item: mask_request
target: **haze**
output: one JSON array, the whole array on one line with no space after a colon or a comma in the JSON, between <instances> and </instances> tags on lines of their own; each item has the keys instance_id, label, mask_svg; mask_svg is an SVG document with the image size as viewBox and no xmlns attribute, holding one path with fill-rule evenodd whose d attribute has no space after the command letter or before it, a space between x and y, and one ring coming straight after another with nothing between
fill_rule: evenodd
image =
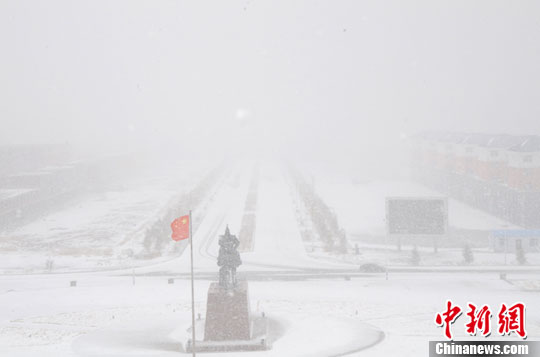
<instances>
[{"instance_id":1,"label":"haze","mask_svg":"<svg viewBox=\"0 0 540 357\"><path fill-rule=\"evenodd\" d=\"M260 357L349 357L424 356L434 341L448 341L447 347L482 347L485 341L533 350L540 341L540 1L467 0L463 1L362 1L52 0L0 0L0 356L20 357L133 356L177 357L190 355Z\"/></svg>"},{"instance_id":2,"label":"haze","mask_svg":"<svg viewBox=\"0 0 540 357\"><path fill-rule=\"evenodd\" d=\"M3 1L0 7L0 39L3 48L0 63L2 144L67 143L100 151L114 150L127 151L176 147L187 152L219 149L230 145L245 150L248 136L262 148L302 157L327 158L366 154L373 146L388 148L404 136L427 130L528 134L539 134L540 94L540 3L533 1L425 1L415 2L389 1L162 1L158 2L142 1Z\"/></svg>"}]
</instances>

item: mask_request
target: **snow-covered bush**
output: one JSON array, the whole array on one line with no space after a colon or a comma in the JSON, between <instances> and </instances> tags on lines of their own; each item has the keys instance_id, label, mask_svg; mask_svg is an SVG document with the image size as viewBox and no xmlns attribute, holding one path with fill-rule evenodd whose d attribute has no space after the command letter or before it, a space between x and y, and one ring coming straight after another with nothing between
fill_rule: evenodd
<instances>
[{"instance_id":1,"label":"snow-covered bush","mask_svg":"<svg viewBox=\"0 0 540 357\"><path fill-rule=\"evenodd\" d=\"M474 257L473 252L469 244L466 243L463 248L463 250L462 252L465 264L470 264L474 262Z\"/></svg>"},{"instance_id":2,"label":"snow-covered bush","mask_svg":"<svg viewBox=\"0 0 540 357\"><path fill-rule=\"evenodd\" d=\"M516 260L520 266L526 264L527 261L525 253L522 247L521 246L517 246L515 254L516 254Z\"/></svg>"},{"instance_id":3,"label":"snow-covered bush","mask_svg":"<svg viewBox=\"0 0 540 357\"><path fill-rule=\"evenodd\" d=\"M411 250L410 264L414 266L418 266L420 263L421 259L420 254L416 245L415 245L412 251Z\"/></svg>"}]
</instances>

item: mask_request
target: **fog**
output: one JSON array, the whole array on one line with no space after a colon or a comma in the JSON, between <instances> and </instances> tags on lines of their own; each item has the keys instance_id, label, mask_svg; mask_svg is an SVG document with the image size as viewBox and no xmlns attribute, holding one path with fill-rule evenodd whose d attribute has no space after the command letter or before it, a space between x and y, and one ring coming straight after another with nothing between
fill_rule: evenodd
<instances>
[{"instance_id":1,"label":"fog","mask_svg":"<svg viewBox=\"0 0 540 357\"><path fill-rule=\"evenodd\" d=\"M210 356L281 357L350 357L423 356L440 339L452 347L483 347L483 341L528 348L540 345L540 21L540 1L460 0L447 1L361 0L229 0L0 0L0 356L175 356L208 352Z\"/></svg>"},{"instance_id":2,"label":"fog","mask_svg":"<svg viewBox=\"0 0 540 357\"><path fill-rule=\"evenodd\" d=\"M157 2L141 1L3 1L0 10L0 38L3 50L0 59L2 144L67 143L100 151L162 149L192 151L214 150L236 145L252 151L245 143L248 136L266 150L317 158L362 156L373 147L389 148L404 136L427 130L528 134L539 134L540 96L540 3L533 1L418 1L414 2L390 1L161 1Z\"/></svg>"}]
</instances>

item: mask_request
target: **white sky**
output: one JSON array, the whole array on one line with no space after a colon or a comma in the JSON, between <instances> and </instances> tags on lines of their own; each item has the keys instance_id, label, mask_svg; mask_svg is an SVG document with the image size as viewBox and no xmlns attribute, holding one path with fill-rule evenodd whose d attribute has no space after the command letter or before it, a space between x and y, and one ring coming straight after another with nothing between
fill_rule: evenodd
<instances>
[{"instance_id":1,"label":"white sky","mask_svg":"<svg viewBox=\"0 0 540 357\"><path fill-rule=\"evenodd\" d=\"M0 2L0 98L0 144L65 142L103 147L134 147L175 142L214 149L233 141L242 146L251 135L254 143L287 151L302 148L307 152L362 152L373 143L390 143L398 140L400 134L429 129L540 134L540 1L133 1L11 1Z\"/></svg>"}]
</instances>

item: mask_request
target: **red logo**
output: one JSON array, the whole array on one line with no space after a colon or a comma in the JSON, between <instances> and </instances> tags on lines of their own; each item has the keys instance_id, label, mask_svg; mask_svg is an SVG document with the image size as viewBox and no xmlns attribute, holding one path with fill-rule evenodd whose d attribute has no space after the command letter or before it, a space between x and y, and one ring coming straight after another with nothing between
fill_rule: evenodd
<instances>
[{"instance_id":1,"label":"red logo","mask_svg":"<svg viewBox=\"0 0 540 357\"><path fill-rule=\"evenodd\" d=\"M485 338L490 335L491 331L490 320L492 315L488 305L484 305L479 311L474 304L470 303L468 305L470 309L467 314L469 321L466 325L466 332L472 335L476 335L477 331L480 330Z\"/></svg>"},{"instance_id":2,"label":"red logo","mask_svg":"<svg viewBox=\"0 0 540 357\"><path fill-rule=\"evenodd\" d=\"M500 311L498 315L499 319L499 329L498 331L500 335L507 335L514 332L522 338L526 338L525 323L525 307L523 303L516 303L508 309L504 303L501 306Z\"/></svg>"},{"instance_id":3,"label":"red logo","mask_svg":"<svg viewBox=\"0 0 540 357\"><path fill-rule=\"evenodd\" d=\"M438 326L445 326L445 334L448 339L452 339L451 326L460 315L462 311L460 307L456 305L456 306L452 307L452 303L449 299L447 302L447 308L445 312L441 314L439 313L436 315L435 322Z\"/></svg>"},{"instance_id":4,"label":"red logo","mask_svg":"<svg viewBox=\"0 0 540 357\"><path fill-rule=\"evenodd\" d=\"M525 305L522 303L517 303L508 308L503 302L498 314L498 333L501 335L508 335L513 332L522 338L526 338L525 321ZM476 335L479 331L485 338L491 334L491 320L492 314L488 305L483 305L480 309L473 303L468 304L469 309L466 315L468 320L465 326L465 331L471 335ZM451 300L447 300L446 309L443 313L437 313L435 317L435 325L445 328L445 336L452 341L452 334L451 325L460 317L462 310L460 306L453 304Z\"/></svg>"}]
</instances>

